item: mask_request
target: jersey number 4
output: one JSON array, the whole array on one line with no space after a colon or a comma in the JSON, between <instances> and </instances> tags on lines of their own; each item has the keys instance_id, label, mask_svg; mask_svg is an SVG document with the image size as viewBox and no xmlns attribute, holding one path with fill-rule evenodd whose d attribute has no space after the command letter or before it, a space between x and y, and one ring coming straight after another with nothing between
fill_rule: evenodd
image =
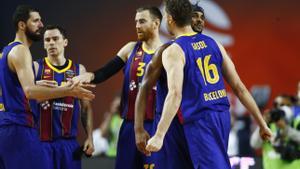
<instances>
[{"instance_id":1,"label":"jersey number 4","mask_svg":"<svg viewBox=\"0 0 300 169\"><path fill-rule=\"evenodd\" d=\"M211 56L212 55L206 55L204 58L204 62L203 64L202 58L198 58L197 61L196 61L202 75L205 85L207 85L207 83L214 84L215 84L220 80L218 70L216 65L212 63L210 65L209 63Z\"/></svg>"}]
</instances>

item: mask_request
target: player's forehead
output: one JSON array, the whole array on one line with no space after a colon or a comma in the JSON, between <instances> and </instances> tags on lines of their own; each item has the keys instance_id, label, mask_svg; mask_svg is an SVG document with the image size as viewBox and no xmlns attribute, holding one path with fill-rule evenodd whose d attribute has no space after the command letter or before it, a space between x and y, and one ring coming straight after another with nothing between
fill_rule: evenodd
<instances>
[{"instance_id":1,"label":"player's forehead","mask_svg":"<svg viewBox=\"0 0 300 169\"><path fill-rule=\"evenodd\" d=\"M203 17L201 16L205 15L200 11L193 11L193 16Z\"/></svg>"},{"instance_id":2,"label":"player's forehead","mask_svg":"<svg viewBox=\"0 0 300 169\"><path fill-rule=\"evenodd\" d=\"M44 38L61 37L62 37L62 36L61 32L57 29L48 29L50 30L46 30L44 34Z\"/></svg>"},{"instance_id":3,"label":"player's forehead","mask_svg":"<svg viewBox=\"0 0 300 169\"><path fill-rule=\"evenodd\" d=\"M29 13L29 19L32 20L41 20L41 16L40 16L39 12L33 11Z\"/></svg>"},{"instance_id":4,"label":"player's forehead","mask_svg":"<svg viewBox=\"0 0 300 169\"><path fill-rule=\"evenodd\" d=\"M140 11L136 13L135 20L146 19L147 20L151 19L151 15L149 11L150 10L142 10L144 11Z\"/></svg>"}]
</instances>

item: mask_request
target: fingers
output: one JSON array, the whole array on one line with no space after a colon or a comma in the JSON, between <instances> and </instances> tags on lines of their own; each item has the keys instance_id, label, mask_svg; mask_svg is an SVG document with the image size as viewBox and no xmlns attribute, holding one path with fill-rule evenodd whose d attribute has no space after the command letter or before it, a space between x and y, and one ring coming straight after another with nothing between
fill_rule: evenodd
<instances>
[{"instance_id":1,"label":"fingers","mask_svg":"<svg viewBox=\"0 0 300 169\"><path fill-rule=\"evenodd\" d=\"M153 152L157 152L158 150L158 149L155 145L149 144L147 144L146 149L146 151Z\"/></svg>"},{"instance_id":2,"label":"fingers","mask_svg":"<svg viewBox=\"0 0 300 169\"><path fill-rule=\"evenodd\" d=\"M97 86L94 84L84 83L79 85L82 87L87 88L95 88Z\"/></svg>"},{"instance_id":3,"label":"fingers","mask_svg":"<svg viewBox=\"0 0 300 169\"><path fill-rule=\"evenodd\" d=\"M94 99L95 97L95 95L91 92L93 91L91 91L79 86L75 86L78 87L79 92L77 93L77 97L81 99L85 99L90 101Z\"/></svg>"}]
</instances>

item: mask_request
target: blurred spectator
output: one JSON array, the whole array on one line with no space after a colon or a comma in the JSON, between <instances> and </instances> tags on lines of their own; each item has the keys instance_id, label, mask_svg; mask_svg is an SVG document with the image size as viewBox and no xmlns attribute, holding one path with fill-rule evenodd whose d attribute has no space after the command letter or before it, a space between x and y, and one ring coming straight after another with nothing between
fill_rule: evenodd
<instances>
[{"instance_id":1,"label":"blurred spectator","mask_svg":"<svg viewBox=\"0 0 300 169\"><path fill-rule=\"evenodd\" d=\"M291 108L293 106L292 101L290 96L286 95L279 95L274 100L273 109L265 112L263 116L273 132L273 137L271 142L263 142L259 136L259 129L257 128L254 132L251 137L251 146L256 149L262 148L263 154L263 163L264 169L294 169L299 168L300 164L300 131L296 129L300 126L300 122L295 122L297 121Z\"/></svg>"},{"instance_id":2,"label":"blurred spectator","mask_svg":"<svg viewBox=\"0 0 300 169\"><path fill-rule=\"evenodd\" d=\"M119 114L120 112L120 102L121 98L119 93L118 95L116 95L112 102L110 106L110 110L104 114L104 120L98 128L94 130L93 135L94 141L95 151L92 156L95 156L103 154L109 157L116 157L116 152L118 136L119 131L122 121Z\"/></svg>"}]
</instances>

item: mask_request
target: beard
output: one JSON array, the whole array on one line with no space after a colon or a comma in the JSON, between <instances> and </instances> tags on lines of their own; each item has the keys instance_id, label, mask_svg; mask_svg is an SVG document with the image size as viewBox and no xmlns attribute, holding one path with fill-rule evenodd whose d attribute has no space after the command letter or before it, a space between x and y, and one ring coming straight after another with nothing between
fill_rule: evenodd
<instances>
[{"instance_id":1,"label":"beard","mask_svg":"<svg viewBox=\"0 0 300 169\"><path fill-rule=\"evenodd\" d=\"M203 25L200 24L202 23L195 23L197 24L192 24L192 28L195 32L202 33L203 29Z\"/></svg>"},{"instance_id":2,"label":"beard","mask_svg":"<svg viewBox=\"0 0 300 169\"><path fill-rule=\"evenodd\" d=\"M137 36L138 40L141 41L146 41L151 37L149 32L140 32L142 33L138 33Z\"/></svg>"},{"instance_id":3,"label":"beard","mask_svg":"<svg viewBox=\"0 0 300 169\"><path fill-rule=\"evenodd\" d=\"M42 38L41 29L40 29L35 32L33 32L28 29L26 29L25 33L27 37L31 40L35 42L38 41L40 41Z\"/></svg>"}]
</instances>

